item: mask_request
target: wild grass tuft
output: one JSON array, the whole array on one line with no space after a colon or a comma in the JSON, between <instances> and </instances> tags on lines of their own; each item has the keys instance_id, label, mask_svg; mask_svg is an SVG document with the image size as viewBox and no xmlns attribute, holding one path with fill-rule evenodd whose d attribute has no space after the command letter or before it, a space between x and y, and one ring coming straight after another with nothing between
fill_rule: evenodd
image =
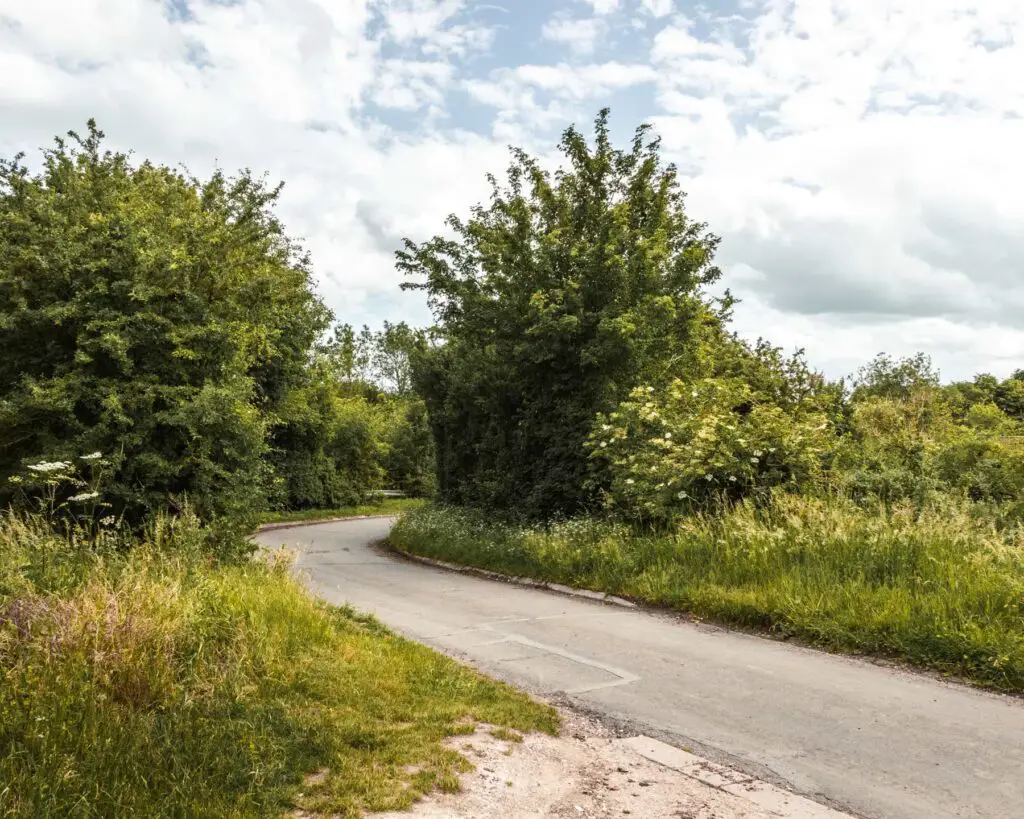
<instances>
[{"instance_id":1,"label":"wild grass tuft","mask_svg":"<svg viewBox=\"0 0 1024 819\"><path fill-rule=\"evenodd\" d=\"M0 814L7 816L276 816L295 807L341 816L359 816L364 809L403 809L432 787L451 787L468 762L440 744L469 719L523 730L556 730L554 711L426 649L396 636L372 619L316 601L292 578L282 558L217 564L186 544L203 536L194 523L179 524L173 536L164 530L130 550L73 542L50 531L43 520L0 517Z\"/></svg>"}]
</instances>

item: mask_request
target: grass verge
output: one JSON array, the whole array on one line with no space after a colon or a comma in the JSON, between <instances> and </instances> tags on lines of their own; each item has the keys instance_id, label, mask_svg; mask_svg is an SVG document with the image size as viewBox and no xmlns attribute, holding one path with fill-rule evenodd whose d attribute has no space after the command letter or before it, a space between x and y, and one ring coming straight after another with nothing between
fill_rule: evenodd
<instances>
[{"instance_id":1,"label":"grass verge","mask_svg":"<svg viewBox=\"0 0 1024 819\"><path fill-rule=\"evenodd\" d=\"M621 595L722 622L795 636L832 650L879 655L934 669L1006 691L1024 692L1024 533L1019 529L998 531L992 522L976 518L968 505L954 502L916 514L911 508L864 510L845 500L818 500L781 496L769 512L741 506L724 515L690 518L667 534L646 533L592 519L576 519L544 528L509 526L465 510L429 506L404 516L389 535L393 546L403 551L517 575Z\"/></svg>"},{"instance_id":2,"label":"grass verge","mask_svg":"<svg viewBox=\"0 0 1024 819\"><path fill-rule=\"evenodd\" d=\"M556 713L524 695L392 633L372 619L313 599L291 576L284 560L217 566L189 546L189 528L178 522L174 536L161 535L123 555L55 536L43 523L0 518L0 815L15 817L81 816L212 817L278 816L295 808L328 815L356 817L364 810L403 809L432 788L453 789L468 762L440 744L444 737L471 730L476 720L522 731L558 729Z\"/></svg>"},{"instance_id":3,"label":"grass verge","mask_svg":"<svg viewBox=\"0 0 1024 819\"><path fill-rule=\"evenodd\" d=\"M327 509L313 509L279 512L266 512L260 516L260 523L296 522L309 521L341 517L352 517L372 515L395 515L418 509L425 505L425 500L416 498L387 498L380 501L352 506Z\"/></svg>"}]
</instances>

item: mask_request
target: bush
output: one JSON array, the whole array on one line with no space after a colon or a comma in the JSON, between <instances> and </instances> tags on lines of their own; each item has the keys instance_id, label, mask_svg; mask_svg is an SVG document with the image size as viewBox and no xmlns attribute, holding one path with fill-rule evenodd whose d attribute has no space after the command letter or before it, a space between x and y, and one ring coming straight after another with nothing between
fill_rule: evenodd
<instances>
[{"instance_id":1,"label":"bush","mask_svg":"<svg viewBox=\"0 0 1024 819\"><path fill-rule=\"evenodd\" d=\"M1024 437L1020 437L1017 423L992 403L979 403L962 410L961 420L956 419L956 412L945 391L929 388L914 391L904 399L870 397L853 403L850 435L837 446L835 462L837 481L857 498L887 502L911 499L920 504L933 492L951 492L978 500L1004 501L1024 498Z\"/></svg>"},{"instance_id":2,"label":"bush","mask_svg":"<svg viewBox=\"0 0 1024 819\"><path fill-rule=\"evenodd\" d=\"M606 110L597 117L592 147L576 128L567 129L559 145L567 166L551 175L522 151L514 151L507 185L494 184L489 205L474 207L468 220L448 219L454 238L440 236L418 245L410 241L398 256L399 269L416 279L403 286L424 289L434 310L442 344L413 352L415 387L426 402L436 445L439 495L446 500L539 517L575 513L593 503L603 480L587 481L593 465L583 447L596 413L613 409L639 383L647 383L673 363L677 375L696 357L699 345L720 324L720 309L703 291L720 276L712 261L717 239L686 214L675 168L660 161L658 141L642 126L627 150L612 148Z\"/></svg>"},{"instance_id":3,"label":"bush","mask_svg":"<svg viewBox=\"0 0 1024 819\"><path fill-rule=\"evenodd\" d=\"M265 461L270 420L288 391L303 381L310 347L326 326L328 313L314 293L308 259L286 234L272 212L278 193L246 173L232 180L217 172L205 183L146 161L134 167L126 154L101 152L102 135L91 121L87 137L72 136L44 154L42 172L34 176L16 160L0 162L0 365L0 507L16 499L4 480L36 461L67 461L96 450L106 453L111 465L106 501L133 526L185 496L202 519L249 517L264 507L269 474Z\"/></svg>"},{"instance_id":4,"label":"bush","mask_svg":"<svg viewBox=\"0 0 1024 819\"><path fill-rule=\"evenodd\" d=\"M751 389L742 379L705 378L687 384L678 380L660 394L653 387L639 388L609 416L600 416L588 444L593 456L606 464L611 480L607 498L610 507L631 519L665 523L693 509L709 509L722 502L755 496L766 499L774 488L784 487L796 491L815 487L834 436L824 415L798 406L788 413L777 405L757 402Z\"/></svg>"}]
</instances>

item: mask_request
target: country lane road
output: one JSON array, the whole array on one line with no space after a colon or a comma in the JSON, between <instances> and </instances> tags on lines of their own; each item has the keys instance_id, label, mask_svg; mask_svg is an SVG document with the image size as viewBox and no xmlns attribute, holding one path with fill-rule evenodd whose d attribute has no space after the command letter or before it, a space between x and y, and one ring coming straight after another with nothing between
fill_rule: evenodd
<instances>
[{"instance_id":1,"label":"country lane road","mask_svg":"<svg viewBox=\"0 0 1024 819\"><path fill-rule=\"evenodd\" d=\"M263 532L256 539L266 547L289 546L300 551L297 565L312 589L328 601L369 612L405 636L471 662L486 673L544 696L561 695L587 710L810 796L874 819L938 819L944 817L1024 819L1024 700L942 682L930 677L711 626L690 623L670 615L629 609L434 568L392 555L375 545L386 537L393 520L380 518L328 523Z\"/></svg>"}]
</instances>

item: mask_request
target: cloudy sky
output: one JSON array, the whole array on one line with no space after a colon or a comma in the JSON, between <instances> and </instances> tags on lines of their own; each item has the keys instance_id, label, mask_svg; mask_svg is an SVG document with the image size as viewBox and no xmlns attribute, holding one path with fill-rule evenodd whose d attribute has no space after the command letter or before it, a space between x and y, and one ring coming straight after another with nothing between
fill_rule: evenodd
<instances>
[{"instance_id":1,"label":"cloudy sky","mask_svg":"<svg viewBox=\"0 0 1024 819\"><path fill-rule=\"evenodd\" d=\"M463 212L486 195L485 172L504 169L510 142L544 156L571 121L586 129L599 107L610 105L616 134L624 141L642 120L654 124L682 175L691 213L724 238L719 259L730 287L743 299L735 318L742 334L807 349L810 362L832 375L844 375L877 352L929 352L948 379L986 370L1003 375L1024 364L1024 4L1016 0L479 0L0 0L0 155L44 147L53 136L96 116L111 145L206 175L213 167L250 167L287 182L281 214L312 252L323 294L340 319L359 324L401 319L423 324L429 316L417 295L399 293L391 259L402 236L423 239L440 230L446 213Z\"/></svg>"}]
</instances>

